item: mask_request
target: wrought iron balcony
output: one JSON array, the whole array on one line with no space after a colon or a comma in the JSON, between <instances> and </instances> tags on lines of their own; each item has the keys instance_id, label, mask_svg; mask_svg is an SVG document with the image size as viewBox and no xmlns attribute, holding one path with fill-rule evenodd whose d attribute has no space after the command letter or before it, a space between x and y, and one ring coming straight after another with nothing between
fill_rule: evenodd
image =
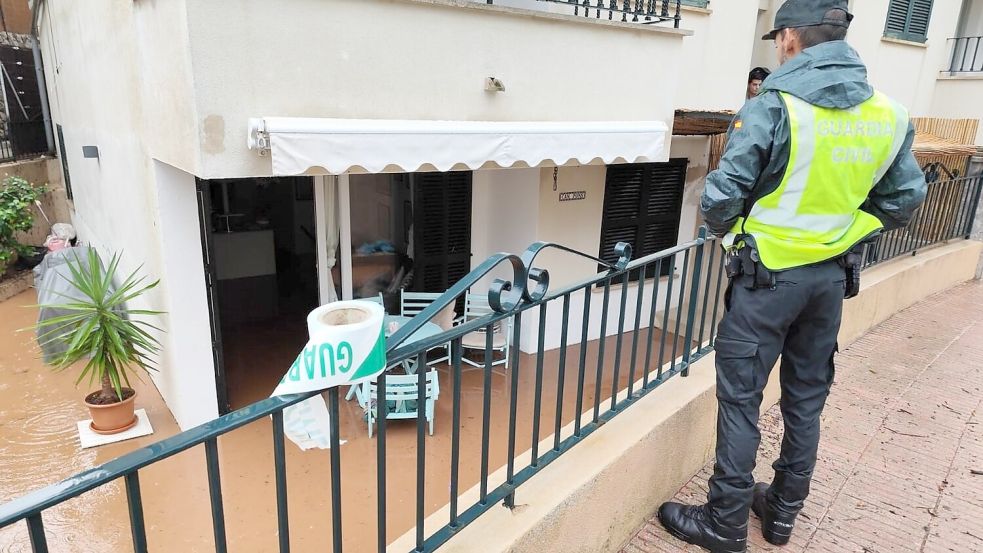
<instances>
[{"instance_id":1,"label":"wrought iron balcony","mask_svg":"<svg viewBox=\"0 0 983 553\"><path fill-rule=\"evenodd\" d=\"M486 4L495 4L529 8L558 13L566 13L587 18L614 20L618 18L622 22L632 22L649 25L672 22L673 27L679 28L681 17L680 13L682 5L688 5L705 8L709 0L486 0Z\"/></svg>"},{"instance_id":2,"label":"wrought iron balcony","mask_svg":"<svg viewBox=\"0 0 983 553\"><path fill-rule=\"evenodd\" d=\"M983 36L975 36L971 37L959 37L948 39L952 45L949 64L946 70L949 74L968 73L983 73Z\"/></svg>"}]
</instances>

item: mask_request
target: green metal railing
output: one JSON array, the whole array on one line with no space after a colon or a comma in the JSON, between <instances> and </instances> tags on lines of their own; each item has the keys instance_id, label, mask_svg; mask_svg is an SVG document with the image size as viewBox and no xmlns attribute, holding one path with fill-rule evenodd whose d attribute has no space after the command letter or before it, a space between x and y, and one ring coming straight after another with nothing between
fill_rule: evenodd
<instances>
[{"instance_id":1,"label":"green metal railing","mask_svg":"<svg viewBox=\"0 0 983 553\"><path fill-rule=\"evenodd\" d=\"M938 168L929 167L926 176L929 182L925 201L912 217L906 226L883 233L872 243L865 247L864 268L902 256L915 255L925 248L952 240L970 237L983 186L983 176L939 178Z\"/></svg>"},{"instance_id":2,"label":"green metal railing","mask_svg":"<svg viewBox=\"0 0 983 553\"><path fill-rule=\"evenodd\" d=\"M418 409L416 451L415 551L433 551L474 520L500 503L514 508L516 493L523 483L632 404L675 375L686 375L691 364L711 350L720 310L723 269L714 243L701 229L698 239L631 262L631 246L621 242L616 249L618 261L613 264L554 244L536 243L520 256L499 253L488 259L387 340L387 362L391 367L414 358L423 368L428 350L450 342L453 388L449 520L428 536L424 526L427 452L425 409ZM147 530L140 488L140 470L191 448L204 446L215 551L226 552L227 544L218 448L218 438L262 418L272 417L279 551L290 551L283 417L283 410L321 392L315 392L265 399L0 506L0 528L25 520L33 552L48 551L44 525L44 511L121 478L125 483L134 552L147 552ZM471 505L460 505L462 338L477 330L486 330L479 500ZM492 351L493 326L511 317L513 321L509 408L508 445L505 482L492 488L489 484ZM495 280L488 294L494 313L468 322L436 336L404 345L404 340L502 264L513 267L513 280ZM561 319L559 362L552 447L540 451L541 411L548 394L543 385L545 341L550 304L560 305ZM537 255L548 248L591 260L607 268L604 272L558 291L549 291L549 273L534 266ZM330 460L333 552L343 551L339 409L339 390L335 388L326 391L332 426ZM535 387L530 463L517 466L517 399L519 373L535 371ZM379 417L376 441L377 471L377 549L384 553L389 542L387 534L386 417ZM576 405L573 431L561 436L566 367L576 368ZM538 313L536 360L527 367L519 347L525 314ZM600 331L596 369L593 375L587 374L591 321L599 318ZM574 330L569 323L574 300L582 294L584 298L581 328ZM629 286L629 274L659 275L664 264L670 266L669 277L641 279ZM585 383L594 378L593 406L585 406ZM591 317L591 301L595 294L602 294L602 312ZM418 397L425 397L425 370L418 370ZM615 341L613 363L604 352L607 339ZM379 397L385 397L386 373L377 379ZM613 376L609 394L599 389L606 375ZM633 316L629 316L628 301L632 290L635 294ZM630 348L630 361L623 367L622 348ZM618 385L627 367L627 390ZM648 339L642 354L639 337L646 332ZM566 355L580 340L579 355ZM661 335L656 345L653 332L660 325ZM614 293L620 297L616 308L611 304ZM673 283L677 269L682 271L677 283ZM633 330L629 345L624 337ZM225 484L235 481L225 474Z\"/></svg>"}]
</instances>

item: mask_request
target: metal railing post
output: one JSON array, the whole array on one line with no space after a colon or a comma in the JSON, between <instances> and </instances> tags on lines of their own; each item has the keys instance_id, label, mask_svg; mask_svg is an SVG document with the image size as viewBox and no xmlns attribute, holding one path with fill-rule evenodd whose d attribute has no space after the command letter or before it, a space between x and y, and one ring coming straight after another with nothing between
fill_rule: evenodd
<instances>
[{"instance_id":1,"label":"metal railing post","mask_svg":"<svg viewBox=\"0 0 983 553\"><path fill-rule=\"evenodd\" d=\"M686 377L689 373L689 366L691 361L693 348L692 341L698 298L699 285L702 269L702 265L707 233L706 227L701 227L699 231L698 238L699 243L696 249L692 279L689 305L684 338L685 348L683 355L683 364L681 372L681 376Z\"/></svg>"}]
</instances>

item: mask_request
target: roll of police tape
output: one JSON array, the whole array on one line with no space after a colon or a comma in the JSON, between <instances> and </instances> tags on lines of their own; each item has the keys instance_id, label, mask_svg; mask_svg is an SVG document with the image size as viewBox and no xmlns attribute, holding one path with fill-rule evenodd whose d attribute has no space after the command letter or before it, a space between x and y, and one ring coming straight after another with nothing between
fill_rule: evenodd
<instances>
[{"instance_id":1,"label":"roll of police tape","mask_svg":"<svg viewBox=\"0 0 983 553\"><path fill-rule=\"evenodd\" d=\"M384 311L381 305L366 301L338 301L319 307L307 316L309 339L270 397L321 390L347 384L355 384L374 378L385 369ZM323 398L319 395L283 410L284 430L287 437L302 449L330 447L330 417Z\"/></svg>"}]
</instances>

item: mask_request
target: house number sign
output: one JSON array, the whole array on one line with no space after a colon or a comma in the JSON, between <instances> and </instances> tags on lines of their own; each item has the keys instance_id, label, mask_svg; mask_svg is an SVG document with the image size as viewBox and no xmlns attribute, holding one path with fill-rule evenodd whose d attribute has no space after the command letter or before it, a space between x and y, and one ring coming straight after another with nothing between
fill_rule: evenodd
<instances>
[{"instance_id":1,"label":"house number sign","mask_svg":"<svg viewBox=\"0 0 983 553\"><path fill-rule=\"evenodd\" d=\"M572 191L570 192L563 192L559 194L559 201L563 202L566 201L571 201L586 200L586 191Z\"/></svg>"}]
</instances>

